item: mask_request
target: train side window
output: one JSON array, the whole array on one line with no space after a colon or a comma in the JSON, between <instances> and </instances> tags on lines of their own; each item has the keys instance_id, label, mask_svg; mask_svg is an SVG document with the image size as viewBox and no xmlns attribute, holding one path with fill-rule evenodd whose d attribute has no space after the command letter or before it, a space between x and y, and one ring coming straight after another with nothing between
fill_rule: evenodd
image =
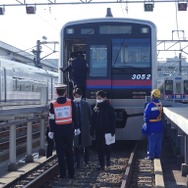
<instances>
[{"instance_id":1,"label":"train side window","mask_svg":"<svg viewBox=\"0 0 188 188\"><path fill-rule=\"evenodd\" d=\"M184 93L187 94L188 94L188 80L184 80Z\"/></svg>"},{"instance_id":2,"label":"train side window","mask_svg":"<svg viewBox=\"0 0 188 188\"><path fill-rule=\"evenodd\" d=\"M165 94L173 94L173 81L171 80L165 80Z\"/></svg>"},{"instance_id":3,"label":"train side window","mask_svg":"<svg viewBox=\"0 0 188 188\"><path fill-rule=\"evenodd\" d=\"M91 45L90 48L90 58L89 62L90 62L89 68L89 72L90 76L96 77L103 76L103 77L107 76L107 46L105 45Z\"/></svg>"}]
</instances>

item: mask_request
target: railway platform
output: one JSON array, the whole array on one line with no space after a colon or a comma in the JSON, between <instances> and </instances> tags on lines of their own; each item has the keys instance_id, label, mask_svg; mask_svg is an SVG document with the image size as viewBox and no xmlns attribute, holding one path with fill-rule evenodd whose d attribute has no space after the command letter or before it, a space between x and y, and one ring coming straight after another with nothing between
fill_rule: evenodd
<instances>
[{"instance_id":1,"label":"railway platform","mask_svg":"<svg viewBox=\"0 0 188 188\"><path fill-rule=\"evenodd\" d=\"M163 142L162 152L161 163L163 171L163 179L165 183L165 188L187 188L188 186L187 181L188 181L186 176L182 176L181 167L181 165L177 163L177 158L178 157L174 156L173 149L171 148L170 139L169 141L166 137L165 139L164 137Z\"/></svg>"}]
</instances>

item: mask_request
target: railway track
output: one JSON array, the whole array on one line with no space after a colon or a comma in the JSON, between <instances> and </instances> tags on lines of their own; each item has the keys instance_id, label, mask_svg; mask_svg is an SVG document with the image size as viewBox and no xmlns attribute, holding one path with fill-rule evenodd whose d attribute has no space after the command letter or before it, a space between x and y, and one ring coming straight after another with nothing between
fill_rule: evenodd
<instances>
[{"instance_id":1,"label":"railway track","mask_svg":"<svg viewBox=\"0 0 188 188\"><path fill-rule=\"evenodd\" d=\"M126 186L123 186L129 188L143 188L147 187L154 188L155 186L155 176L154 165L154 161L145 159L146 153L146 149L147 145L146 142L143 142L139 144L135 150L133 158L134 158L130 163L130 169L131 169L127 176L129 176L129 181L126 182Z\"/></svg>"},{"instance_id":2,"label":"railway track","mask_svg":"<svg viewBox=\"0 0 188 188\"><path fill-rule=\"evenodd\" d=\"M145 155L146 143L142 143L133 147L133 143L131 147L129 142L122 144L114 145L112 149L111 166L106 168L102 171L96 170L98 166L97 154L95 149L91 149L90 160L91 162L89 166L84 166L84 164L81 165L80 169L76 169L75 179L71 179L67 178L65 179L61 179L57 178L58 170L57 161L56 157L52 157L43 164L39 165L38 167L16 179L12 184L6 185L4 188L22 187L27 188L58 188L62 187L71 188L69 187L81 188L85 187L90 188L105 187L112 188L134 188L155 187L155 182L154 165L153 161L144 159Z\"/></svg>"}]
</instances>

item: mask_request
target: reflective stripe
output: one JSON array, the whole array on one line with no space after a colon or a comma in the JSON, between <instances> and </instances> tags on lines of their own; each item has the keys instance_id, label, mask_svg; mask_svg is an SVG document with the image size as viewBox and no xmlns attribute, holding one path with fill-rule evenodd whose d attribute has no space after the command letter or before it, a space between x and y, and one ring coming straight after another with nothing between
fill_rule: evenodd
<instances>
[{"instance_id":1,"label":"reflective stripe","mask_svg":"<svg viewBox=\"0 0 188 188\"><path fill-rule=\"evenodd\" d=\"M158 109L156 106L154 107L153 108L152 106L151 111L157 111Z\"/></svg>"},{"instance_id":2,"label":"reflective stripe","mask_svg":"<svg viewBox=\"0 0 188 188\"><path fill-rule=\"evenodd\" d=\"M57 125L59 123L62 124L66 123L72 120L71 117L70 119L60 120L56 120ZM58 123L57 123L57 122L58 122Z\"/></svg>"},{"instance_id":3,"label":"reflective stripe","mask_svg":"<svg viewBox=\"0 0 188 188\"><path fill-rule=\"evenodd\" d=\"M150 119L149 122L157 122L161 121L161 117L160 119Z\"/></svg>"}]
</instances>

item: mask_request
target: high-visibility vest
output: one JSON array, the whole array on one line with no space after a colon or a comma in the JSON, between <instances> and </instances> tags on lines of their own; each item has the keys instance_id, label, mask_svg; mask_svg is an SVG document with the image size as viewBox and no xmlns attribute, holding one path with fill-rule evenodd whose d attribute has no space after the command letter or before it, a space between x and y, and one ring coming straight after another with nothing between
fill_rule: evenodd
<instances>
[{"instance_id":1,"label":"high-visibility vest","mask_svg":"<svg viewBox=\"0 0 188 188\"><path fill-rule=\"evenodd\" d=\"M157 103L153 102L158 109L160 113L158 117L155 119L150 119L149 122L157 122L161 121L162 115L162 104L161 103Z\"/></svg>"},{"instance_id":2,"label":"high-visibility vest","mask_svg":"<svg viewBox=\"0 0 188 188\"><path fill-rule=\"evenodd\" d=\"M72 104L70 99L67 99L66 103L62 104L60 104L55 101L53 101L54 113L55 117L55 121L57 125L68 124L72 123Z\"/></svg>"}]
</instances>

